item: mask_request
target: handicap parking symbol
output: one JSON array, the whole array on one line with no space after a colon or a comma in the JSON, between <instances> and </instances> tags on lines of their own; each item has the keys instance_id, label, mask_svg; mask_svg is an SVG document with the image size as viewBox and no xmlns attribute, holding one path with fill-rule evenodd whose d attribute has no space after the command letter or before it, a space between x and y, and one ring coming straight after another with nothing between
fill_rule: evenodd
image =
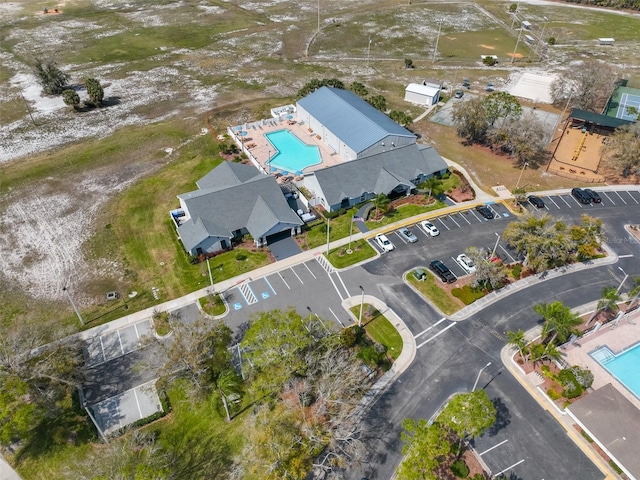
<instances>
[{"instance_id":1,"label":"handicap parking symbol","mask_svg":"<svg viewBox=\"0 0 640 480\"><path fill-rule=\"evenodd\" d=\"M268 299L270 297L269 293L265 291L264 293L263 291L261 295L262 299Z\"/></svg>"},{"instance_id":2,"label":"handicap parking symbol","mask_svg":"<svg viewBox=\"0 0 640 480\"><path fill-rule=\"evenodd\" d=\"M237 302L233 304L234 311L235 310L240 310L242 308L242 304L239 302Z\"/></svg>"}]
</instances>

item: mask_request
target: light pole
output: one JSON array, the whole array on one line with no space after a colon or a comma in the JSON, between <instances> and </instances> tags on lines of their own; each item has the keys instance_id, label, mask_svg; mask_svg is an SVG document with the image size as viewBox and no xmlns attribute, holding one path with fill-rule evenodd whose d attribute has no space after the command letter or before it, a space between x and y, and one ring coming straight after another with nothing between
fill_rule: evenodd
<instances>
[{"instance_id":1,"label":"light pole","mask_svg":"<svg viewBox=\"0 0 640 480\"><path fill-rule=\"evenodd\" d=\"M616 291L616 295L619 294L620 291L623 285L627 279L629 275L621 268L623 267L618 267L619 270L623 273L624 277L617 289Z\"/></svg>"},{"instance_id":2,"label":"light pole","mask_svg":"<svg viewBox=\"0 0 640 480\"><path fill-rule=\"evenodd\" d=\"M438 49L439 37L441 32L442 20L441 20L438 22L439 26L436 41L434 50L432 63L435 63L436 59L437 49Z\"/></svg>"},{"instance_id":3,"label":"light pole","mask_svg":"<svg viewBox=\"0 0 640 480\"><path fill-rule=\"evenodd\" d=\"M528 162L525 162L520 173L516 186L514 190L514 191L518 189L522 176L526 167L529 165Z\"/></svg>"},{"instance_id":4,"label":"light pole","mask_svg":"<svg viewBox=\"0 0 640 480\"><path fill-rule=\"evenodd\" d=\"M210 259L211 258L207 257L207 264L209 277L211 286L212 294L215 295L215 289L212 274L210 264Z\"/></svg>"},{"instance_id":5,"label":"light pole","mask_svg":"<svg viewBox=\"0 0 640 480\"><path fill-rule=\"evenodd\" d=\"M269 148L268 153L268 158L267 162L268 168L268 173L271 174L271 169L270 160L271 152Z\"/></svg>"},{"instance_id":6,"label":"light pole","mask_svg":"<svg viewBox=\"0 0 640 480\"><path fill-rule=\"evenodd\" d=\"M501 237L502 236L495 232L494 232L497 237L497 239L492 252L491 259L490 258L491 262L495 256L495 253Z\"/></svg>"},{"instance_id":7,"label":"light pole","mask_svg":"<svg viewBox=\"0 0 640 480\"><path fill-rule=\"evenodd\" d=\"M367 67L369 66L370 54L371 44L372 42L371 37L369 37L367 53Z\"/></svg>"},{"instance_id":8,"label":"light pole","mask_svg":"<svg viewBox=\"0 0 640 480\"><path fill-rule=\"evenodd\" d=\"M65 291L70 302L82 326L86 325L85 324L81 315L71 296L69 291L66 286L62 288L64 292Z\"/></svg>"},{"instance_id":9,"label":"light pole","mask_svg":"<svg viewBox=\"0 0 640 480\"><path fill-rule=\"evenodd\" d=\"M320 32L320 0L318 0L317 5L317 29L318 35Z\"/></svg>"},{"instance_id":10,"label":"light pole","mask_svg":"<svg viewBox=\"0 0 640 480\"><path fill-rule=\"evenodd\" d=\"M362 290L361 298L361 302L359 316L358 322L358 326L361 327L362 325L363 303L364 305L364 288L361 286L358 287Z\"/></svg>"},{"instance_id":11,"label":"light pole","mask_svg":"<svg viewBox=\"0 0 640 480\"><path fill-rule=\"evenodd\" d=\"M480 371L479 371L473 386L472 392L474 392L476 388L479 381L480 376L483 371L484 370L491 365L492 362L488 362L485 366L480 369Z\"/></svg>"},{"instance_id":12,"label":"light pole","mask_svg":"<svg viewBox=\"0 0 640 480\"><path fill-rule=\"evenodd\" d=\"M517 50L520 40L522 32L522 26L519 31L519 33L516 44L514 50L511 60L511 63L514 63L515 58Z\"/></svg>"}]
</instances>

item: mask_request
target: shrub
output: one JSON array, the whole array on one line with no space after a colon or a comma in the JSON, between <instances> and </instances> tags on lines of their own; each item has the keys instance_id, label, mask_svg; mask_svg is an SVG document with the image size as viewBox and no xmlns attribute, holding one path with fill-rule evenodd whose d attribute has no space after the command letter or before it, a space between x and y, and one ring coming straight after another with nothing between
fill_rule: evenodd
<instances>
[{"instance_id":1,"label":"shrub","mask_svg":"<svg viewBox=\"0 0 640 480\"><path fill-rule=\"evenodd\" d=\"M324 210L323 212L323 216L328 219L332 219L345 214L346 213L346 209L342 208L338 210L331 212Z\"/></svg>"},{"instance_id":2,"label":"shrub","mask_svg":"<svg viewBox=\"0 0 640 480\"><path fill-rule=\"evenodd\" d=\"M512 275L514 279L519 279L522 272L522 265L519 263L515 263L517 264L514 264L511 270Z\"/></svg>"},{"instance_id":3,"label":"shrub","mask_svg":"<svg viewBox=\"0 0 640 480\"><path fill-rule=\"evenodd\" d=\"M546 392L550 399L555 401L556 400L560 399L562 396L561 394L554 389L553 388L549 388Z\"/></svg>"},{"instance_id":4,"label":"shrub","mask_svg":"<svg viewBox=\"0 0 640 480\"><path fill-rule=\"evenodd\" d=\"M623 472L621 468L612 460L609 460L609 464L618 474L622 474Z\"/></svg>"},{"instance_id":5,"label":"shrub","mask_svg":"<svg viewBox=\"0 0 640 480\"><path fill-rule=\"evenodd\" d=\"M468 477L469 473L470 473L469 468L463 460L459 459L452 463L450 468L452 472L456 477L460 478L464 478Z\"/></svg>"},{"instance_id":6,"label":"shrub","mask_svg":"<svg viewBox=\"0 0 640 480\"><path fill-rule=\"evenodd\" d=\"M235 255L235 259L238 261L243 261L247 260L247 255L243 253L238 253Z\"/></svg>"},{"instance_id":7,"label":"shrub","mask_svg":"<svg viewBox=\"0 0 640 480\"><path fill-rule=\"evenodd\" d=\"M482 63L488 66L494 66L497 62L497 60L491 56L486 56L482 61Z\"/></svg>"},{"instance_id":8,"label":"shrub","mask_svg":"<svg viewBox=\"0 0 640 480\"><path fill-rule=\"evenodd\" d=\"M552 45L552 46L556 44L557 43L557 39L553 36L552 36L547 39L547 41L548 45Z\"/></svg>"},{"instance_id":9,"label":"shrub","mask_svg":"<svg viewBox=\"0 0 640 480\"><path fill-rule=\"evenodd\" d=\"M592 443L595 441L583 430L581 430L581 433L584 438L590 443Z\"/></svg>"},{"instance_id":10,"label":"shrub","mask_svg":"<svg viewBox=\"0 0 640 480\"><path fill-rule=\"evenodd\" d=\"M561 384L563 388L562 395L568 399L572 399L577 397L581 395L584 390L582 386L575 376L572 369L562 369L558 375L558 379Z\"/></svg>"},{"instance_id":11,"label":"shrub","mask_svg":"<svg viewBox=\"0 0 640 480\"><path fill-rule=\"evenodd\" d=\"M354 347L357 344L359 344L363 336L364 336L365 330L357 325L354 325L350 327L343 329L340 334L340 340L343 345L348 348Z\"/></svg>"},{"instance_id":12,"label":"shrub","mask_svg":"<svg viewBox=\"0 0 640 480\"><path fill-rule=\"evenodd\" d=\"M574 366L569 369L573 372L576 379L584 389L588 388L592 385L594 378L593 374L589 369L585 368L583 369L578 366Z\"/></svg>"},{"instance_id":13,"label":"shrub","mask_svg":"<svg viewBox=\"0 0 640 480\"><path fill-rule=\"evenodd\" d=\"M472 303L476 300L483 297L485 295L482 289L474 288L468 285L466 285L460 288L456 288L452 289L451 294L456 297L460 299L466 306Z\"/></svg>"}]
</instances>

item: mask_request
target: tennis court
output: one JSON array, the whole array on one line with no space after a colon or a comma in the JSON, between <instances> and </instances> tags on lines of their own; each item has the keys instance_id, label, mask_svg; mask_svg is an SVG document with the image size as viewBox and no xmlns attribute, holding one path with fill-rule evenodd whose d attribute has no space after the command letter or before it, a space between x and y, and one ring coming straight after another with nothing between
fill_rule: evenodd
<instances>
[{"instance_id":1,"label":"tennis court","mask_svg":"<svg viewBox=\"0 0 640 480\"><path fill-rule=\"evenodd\" d=\"M616 88L607 105L605 115L627 121L636 121L640 112L640 89L626 86L626 79L624 83Z\"/></svg>"},{"instance_id":2,"label":"tennis court","mask_svg":"<svg viewBox=\"0 0 640 480\"><path fill-rule=\"evenodd\" d=\"M623 93L620 100L616 114L616 118L625 120L634 121L638 118L638 114L640 113L640 95L637 95L629 93Z\"/></svg>"}]
</instances>

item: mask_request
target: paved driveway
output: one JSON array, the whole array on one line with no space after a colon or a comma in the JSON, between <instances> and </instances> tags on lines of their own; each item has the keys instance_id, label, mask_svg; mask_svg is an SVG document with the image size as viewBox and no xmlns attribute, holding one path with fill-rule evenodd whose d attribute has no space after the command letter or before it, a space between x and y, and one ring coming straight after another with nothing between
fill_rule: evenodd
<instances>
[{"instance_id":1,"label":"paved driveway","mask_svg":"<svg viewBox=\"0 0 640 480\"><path fill-rule=\"evenodd\" d=\"M302 252L301 248L298 245L288 231L273 236L269 238L268 246L277 261L294 256Z\"/></svg>"}]
</instances>

